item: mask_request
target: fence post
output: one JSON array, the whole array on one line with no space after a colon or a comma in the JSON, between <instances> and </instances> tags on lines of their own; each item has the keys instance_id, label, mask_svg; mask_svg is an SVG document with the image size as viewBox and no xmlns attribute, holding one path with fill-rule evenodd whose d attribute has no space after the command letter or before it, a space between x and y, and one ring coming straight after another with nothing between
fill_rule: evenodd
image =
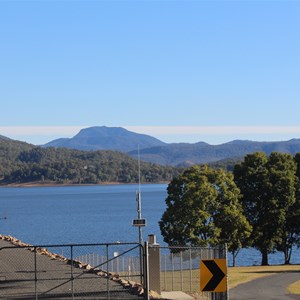
<instances>
[{"instance_id":1,"label":"fence post","mask_svg":"<svg viewBox=\"0 0 300 300\"><path fill-rule=\"evenodd\" d=\"M226 295L226 300L229 300L229 296L228 281L228 251L227 244L224 245L225 251L225 255L227 267L226 265L227 272L226 277L226 288L227 286Z\"/></svg>"},{"instance_id":2,"label":"fence post","mask_svg":"<svg viewBox=\"0 0 300 300\"><path fill-rule=\"evenodd\" d=\"M148 250L149 250L148 246L148 242L144 242L144 263L143 272L144 278L143 282L144 294L144 298L145 300L149 300L150 299L149 296L149 254ZM141 248L141 245L140 246Z\"/></svg>"},{"instance_id":3,"label":"fence post","mask_svg":"<svg viewBox=\"0 0 300 300\"><path fill-rule=\"evenodd\" d=\"M109 280L109 246L110 245L106 244L106 259L107 275L107 299L110 299L110 295Z\"/></svg>"},{"instance_id":4,"label":"fence post","mask_svg":"<svg viewBox=\"0 0 300 300\"><path fill-rule=\"evenodd\" d=\"M181 291L183 291L183 265L182 267L183 263L182 250L181 248L180 255L180 275L181 287Z\"/></svg>"},{"instance_id":5,"label":"fence post","mask_svg":"<svg viewBox=\"0 0 300 300\"><path fill-rule=\"evenodd\" d=\"M171 254L171 259L172 273L172 290L174 290L174 256L172 251Z\"/></svg>"},{"instance_id":6,"label":"fence post","mask_svg":"<svg viewBox=\"0 0 300 300\"><path fill-rule=\"evenodd\" d=\"M161 294L160 273L160 249L159 244L156 243L156 239L155 235L150 235L148 236L149 242L149 250L148 248L149 254L149 290L151 290L156 291L159 295Z\"/></svg>"},{"instance_id":7,"label":"fence post","mask_svg":"<svg viewBox=\"0 0 300 300\"><path fill-rule=\"evenodd\" d=\"M73 247L72 245L70 246L71 250L70 248L71 254L71 284L72 300L74 299L74 283L73 268Z\"/></svg>"},{"instance_id":8,"label":"fence post","mask_svg":"<svg viewBox=\"0 0 300 300\"><path fill-rule=\"evenodd\" d=\"M163 290L167 290L167 283L166 279L167 267L167 256L165 253L164 258L164 285Z\"/></svg>"},{"instance_id":9,"label":"fence post","mask_svg":"<svg viewBox=\"0 0 300 300\"><path fill-rule=\"evenodd\" d=\"M224 292L217 293L213 293L214 295L214 299L219 300L229 300L228 282L228 274L226 274L226 291ZM226 259L226 269L228 268L227 263L227 244L223 244L225 245L219 245L218 248L215 249L218 250L218 253L216 253L215 257L219 258Z\"/></svg>"},{"instance_id":10,"label":"fence post","mask_svg":"<svg viewBox=\"0 0 300 300\"><path fill-rule=\"evenodd\" d=\"M35 299L38 300L37 287L37 247L34 247L34 267L35 271L34 269L35 273Z\"/></svg>"},{"instance_id":11,"label":"fence post","mask_svg":"<svg viewBox=\"0 0 300 300\"><path fill-rule=\"evenodd\" d=\"M190 244L189 249L189 264L190 280L190 292L192 292L192 277L193 279L192 274L192 249Z\"/></svg>"}]
</instances>

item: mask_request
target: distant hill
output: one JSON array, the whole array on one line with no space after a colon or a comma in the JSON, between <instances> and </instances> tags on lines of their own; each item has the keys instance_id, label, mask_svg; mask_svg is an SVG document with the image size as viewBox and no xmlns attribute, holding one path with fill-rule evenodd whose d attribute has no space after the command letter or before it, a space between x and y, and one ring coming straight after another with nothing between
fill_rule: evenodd
<instances>
[{"instance_id":1,"label":"distant hill","mask_svg":"<svg viewBox=\"0 0 300 300\"><path fill-rule=\"evenodd\" d=\"M11 140L11 139L2 135L0 135L0 140L8 140L6 141L10 140Z\"/></svg>"},{"instance_id":2,"label":"distant hill","mask_svg":"<svg viewBox=\"0 0 300 300\"><path fill-rule=\"evenodd\" d=\"M11 171L11 170L20 168L20 166L16 163L17 159L21 152L25 151L29 151L33 149L35 146L27 143L10 139L4 136L0 135L0 178L2 178L4 174Z\"/></svg>"},{"instance_id":3,"label":"distant hill","mask_svg":"<svg viewBox=\"0 0 300 300\"><path fill-rule=\"evenodd\" d=\"M178 144L170 144L163 146L150 148L141 150L140 153L141 160L164 165L183 166L187 166L197 164L210 163L228 159L240 159L247 154L259 151L269 154L274 151L294 154L300 151L300 139L292 139L292 140L280 142L261 142L237 140L218 145L211 145L202 142L193 144L180 143ZM127 154L133 157L137 157L137 151L132 151Z\"/></svg>"},{"instance_id":4,"label":"distant hill","mask_svg":"<svg viewBox=\"0 0 300 300\"><path fill-rule=\"evenodd\" d=\"M92 127L83 129L76 135L72 138L63 138L54 140L42 146L45 147L61 147L74 149L81 150L112 150L124 152L128 152L136 149L139 147L141 149L165 145L165 143L153 137L146 135L132 132L120 127L111 127L101 126L99 127Z\"/></svg>"},{"instance_id":5,"label":"distant hill","mask_svg":"<svg viewBox=\"0 0 300 300\"><path fill-rule=\"evenodd\" d=\"M11 139L2 135L0 135L0 158L1 156L6 157L11 157L15 158L15 156L19 154L22 151L27 151L37 146L28 143L16 140Z\"/></svg>"}]
</instances>

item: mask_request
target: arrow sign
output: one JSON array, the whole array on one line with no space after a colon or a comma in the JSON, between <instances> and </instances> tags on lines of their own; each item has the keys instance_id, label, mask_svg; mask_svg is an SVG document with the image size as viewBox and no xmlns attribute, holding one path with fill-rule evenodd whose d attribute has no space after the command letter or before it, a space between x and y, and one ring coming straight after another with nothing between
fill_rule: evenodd
<instances>
[{"instance_id":1,"label":"arrow sign","mask_svg":"<svg viewBox=\"0 0 300 300\"><path fill-rule=\"evenodd\" d=\"M201 291L220 292L225 292L227 289L227 285L226 276L227 272L226 259L216 259L212 260L201 260L200 263L200 287Z\"/></svg>"}]
</instances>

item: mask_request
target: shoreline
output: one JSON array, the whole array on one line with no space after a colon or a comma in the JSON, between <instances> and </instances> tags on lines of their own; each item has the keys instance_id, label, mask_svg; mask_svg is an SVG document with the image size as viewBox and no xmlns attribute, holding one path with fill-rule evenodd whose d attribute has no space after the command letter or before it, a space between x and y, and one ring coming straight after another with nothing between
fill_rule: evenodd
<instances>
[{"instance_id":1,"label":"shoreline","mask_svg":"<svg viewBox=\"0 0 300 300\"><path fill-rule=\"evenodd\" d=\"M118 185L132 185L139 184L138 182L134 183L113 182L89 183L66 183L46 182L30 182L26 183L18 183L0 184L0 188L8 188L29 187L27 188L34 187L58 187L77 186L97 186ZM169 182L147 182L145 183L140 183L144 185L147 184L169 184Z\"/></svg>"}]
</instances>

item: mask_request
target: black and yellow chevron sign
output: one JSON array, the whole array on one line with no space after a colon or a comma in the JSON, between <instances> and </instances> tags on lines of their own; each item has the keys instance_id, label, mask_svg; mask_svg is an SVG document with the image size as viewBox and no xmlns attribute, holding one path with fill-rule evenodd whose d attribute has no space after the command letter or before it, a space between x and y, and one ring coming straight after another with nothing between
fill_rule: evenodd
<instances>
[{"instance_id":1,"label":"black and yellow chevron sign","mask_svg":"<svg viewBox=\"0 0 300 300\"><path fill-rule=\"evenodd\" d=\"M226 278L227 274L227 268L226 259L213 259L211 260L200 260L200 290L203 292L207 291L212 292L225 292L227 289L227 282Z\"/></svg>"}]
</instances>

